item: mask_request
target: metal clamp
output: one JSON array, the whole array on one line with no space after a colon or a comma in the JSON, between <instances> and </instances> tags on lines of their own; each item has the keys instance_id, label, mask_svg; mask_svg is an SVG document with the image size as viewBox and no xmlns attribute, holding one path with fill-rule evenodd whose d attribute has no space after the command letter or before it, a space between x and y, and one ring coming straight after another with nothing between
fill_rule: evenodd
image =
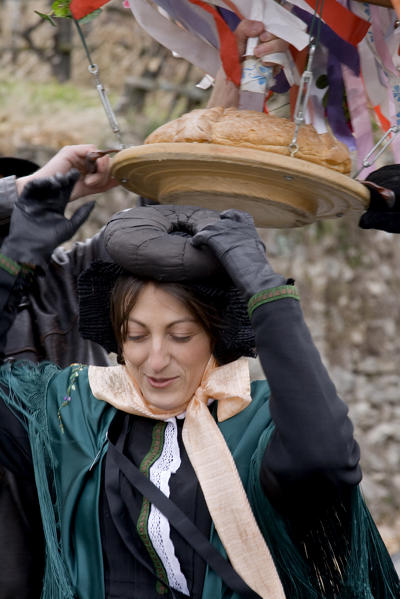
<instances>
[{"instance_id":1,"label":"metal clamp","mask_svg":"<svg viewBox=\"0 0 400 599\"><path fill-rule=\"evenodd\" d=\"M316 47L316 41L313 39L310 45L308 60L306 68L303 73L301 79L294 112L294 121L296 126L292 140L288 147L291 151L290 155L294 156L297 152L299 148L297 142L297 138L300 125L304 123L305 119L305 114L313 80L312 64Z\"/></svg>"},{"instance_id":2,"label":"metal clamp","mask_svg":"<svg viewBox=\"0 0 400 599\"><path fill-rule=\"evenodd\" d=\"M400 131L400 125L394 125L388 129L388 130L378 141L375 145L365 157L362 162L362 167L355 173L354 178L358 177L359 173L366 168L373 165L383 153L386 149L394 140ZM394 134L390 137L388 136Z\"/></svg>"},{"instance_id":3,"label":"metal clamp","mask_svg":"<svg viewBox=\"0 0 400 599\"><path fill-rule=\"evenodd\" d=\"M107 93L99 78L99 67L93 62L84 36L78 20L74 18L73 20L75 24L89 63L88 72L94 76L97 90L110 125L113 132L117 137L121 150L125 147L122 141L122 135L117 121L108 98Z\"/></svg>"},{"instance_id":4,"label":"metal clamp","mask_svg":"<svg viewBox=\"0 0 400 599\"><path fill-rule=\"evenodd\" d=\"M97 64L94 63L89 65L88 69L89 73L93 75L95 80L97 90L102 103L111 128L113 132L117 137L121 148L124 148L120 129L114 113L109 100L107 93L103 85L100 80L99 75L99 69Z\"/></svg>"}]
</instances>

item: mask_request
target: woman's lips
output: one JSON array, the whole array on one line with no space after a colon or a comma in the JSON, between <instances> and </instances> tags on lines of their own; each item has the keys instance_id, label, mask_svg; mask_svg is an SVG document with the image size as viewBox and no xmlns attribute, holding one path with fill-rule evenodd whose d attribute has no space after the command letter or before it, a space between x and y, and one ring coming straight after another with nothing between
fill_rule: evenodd
<instances>
[{"instance_id":1,"label":"woman's lips","mask_svg":"<svg viewBox=\"0 0 400 599\"><path fill-rule=\"evenodd\" d=\"M157 388L163 388L168 386L178 378L176 377L164 378L158 377L160 378L155 378L150 376L146 376L147 379L150 385L151 386Z\"/></svg>"}]
</instances>

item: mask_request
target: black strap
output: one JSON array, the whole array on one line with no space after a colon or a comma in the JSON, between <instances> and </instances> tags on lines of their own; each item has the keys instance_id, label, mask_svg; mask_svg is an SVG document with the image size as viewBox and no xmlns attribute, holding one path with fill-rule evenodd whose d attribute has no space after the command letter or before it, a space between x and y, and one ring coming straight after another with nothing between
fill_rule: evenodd
<instances>
[{"instance_id":1,"label":"black strap","mask_svg":"<svg viewBox=\"0 0 400 599\"><path fill-rule=\"evenodd\" d=\"M140 551L133 541L132 536L129 532L130 528L126 523L122 515L122 509L123 503L119 489L119 480L120 470L115 462L112 458L112 452L109 451L106 459L105 470L105 479L106 483L105 490L110 507L113 506L110 514L114 524L119 533L120 537L128 550L135 560L151 573L164 587L168 586L172 599L176 599L177 595L173 588L158 576L155 571L150 565L144 557L143 551Z\"/></svg>"},{"instance_id":2,"label":"black strap","mask_svg":"<svg viewBox=\"0 0 400 599\"><path fill-rule=\"evenodd\" d=\"M237 593L244 599L262 599L259 595L249 587L229 563L208 540L206 536L200 531L178 506L167 497L110 441L108 455L119 468L134 487L163 513L170 523L179 533L206 562L223 581L228 588Z\"/></svg>"}]
</instances>

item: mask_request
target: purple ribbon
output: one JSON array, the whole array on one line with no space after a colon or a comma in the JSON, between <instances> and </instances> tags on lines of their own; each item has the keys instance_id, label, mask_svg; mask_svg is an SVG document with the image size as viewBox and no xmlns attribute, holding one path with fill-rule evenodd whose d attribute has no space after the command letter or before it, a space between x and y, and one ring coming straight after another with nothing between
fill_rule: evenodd
<instances>
[{"instance_id":1,"label":"purple ribbon","mask_svg":"<svg viewBox=\"0 0 400 599\"><path fill-rule=\"evenodd\" d=\"M287 92L290 88L290 86L283 70L283 68L275 77L275 85L270 88L272 92L277 93L283 93Z\"/></svg>"},{"instance_id":2,"label":"purple ribbon","mask_svg":"<svg viewBox=\"0 0 400 599\"><path fill-rule=\"evenodd\" d=\"M224 20L231 30L232 31L234 31L240 22L240 18L233 12L227 9L219 7L216 8Z\"/></svg>"},{"instance_id":3,"label":"purple ribbon","mask_svg":"<svg viewBox=\"0 0 400 599\"><path fill-rule=\"evenodd\" d=\"M339 62L348 66L357 76L360 75L360 61L357 48L344 40L339 36L327 25L317 18L316 17L314 24L314 31L320 26L320 42L336 57ZM294 6L292 12L307 24L308 33L313 19L313 15L303 10L298 7Z\"/></svg>"},{"instance_id":4,"label":"purple ribbon","mask_svg":"<svg viewBox=\"0 0 400 599\"><path fill-rule=\"evenodd\" d=\"M356 150L356 145L355 140L347 121L343 106L344 94L344 85L340 61L330 51L328 59L328 74L329 87L328 94L327 115L328 121L336 138L346 144L350 150Z\"/></svg>"}]
</instances>

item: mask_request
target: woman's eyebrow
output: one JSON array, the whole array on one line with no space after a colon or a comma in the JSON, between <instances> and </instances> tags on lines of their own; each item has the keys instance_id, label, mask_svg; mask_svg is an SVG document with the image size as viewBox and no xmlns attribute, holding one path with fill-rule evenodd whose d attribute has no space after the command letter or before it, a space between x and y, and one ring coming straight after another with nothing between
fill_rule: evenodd
<instances>
[{"instance_id":1,"label":"woman's eyebrow","mask_svg":"<svg viewBox=\"0 0 400 599\"><path fill-rule=\"evenodd\" d=\"M191 323L195 323L198 321L194 318L192 317L188 317L186 318L178 319L172 322L167 325L167 329L177 324L185 323L189 322ZM128 320L129 323L132 323L137 324L141 326L146 327L147 325L139 320L130 317Z\"/></svg>"},{"instance_id":2,"label":"woman's eyebrow","mask_svg":"<svg viewBox=\"0 0 400 599\"><path fill-rule=\"evenodd\" d=\"M169 328L177 324L185 323L189 322L190 323L196 323L197 321L196 319L191 317L186 317L188 318L179 319L170 323L167 328Z\"/></svg>"}]
</instances>

